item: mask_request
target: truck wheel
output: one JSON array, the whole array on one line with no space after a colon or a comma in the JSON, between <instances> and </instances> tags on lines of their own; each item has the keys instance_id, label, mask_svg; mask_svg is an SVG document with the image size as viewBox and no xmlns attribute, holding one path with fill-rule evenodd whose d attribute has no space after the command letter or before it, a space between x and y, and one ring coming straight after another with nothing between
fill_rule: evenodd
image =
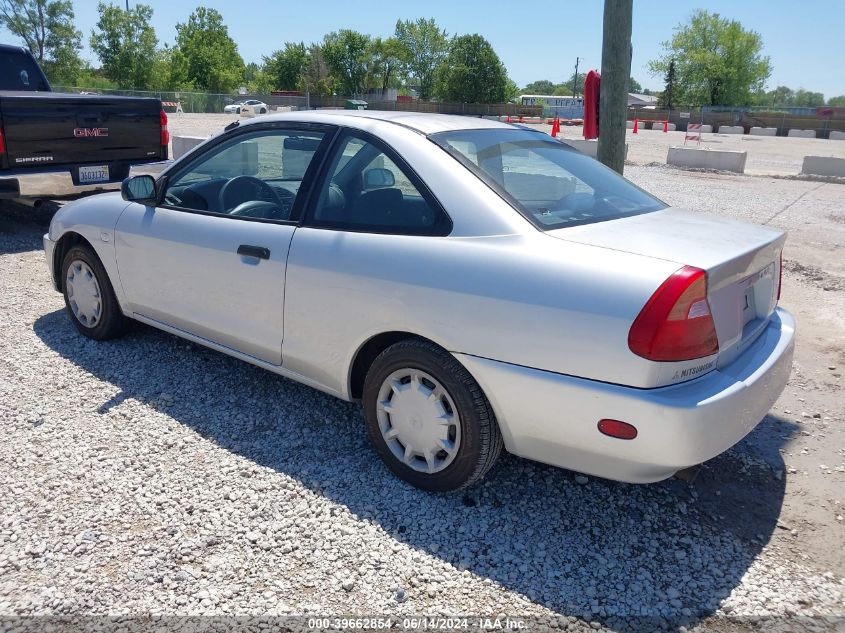
<instances>
[{"instance_id":1,"label":"truck wheel","mask_svg":"<svg viewBox=\"0 0 845 633\"><path fill-rule=\"evenodd\" d=\"M390 346L374 360L365 378L363 404L369 437L379 455L388 467L403 480L421 489L434 492L450 491L471 485L481 479L493 465L501 452L503 441L493 411L480 387L465 368L446 351L430 342L417 339L408 339Z\"/></svg>"},{"instance_id":2,"label":"truck wheel","mask_svg":"<svg viewBox=\"0 0 845 633\"><path fill-rule=\"evenodd\" d=\"M65 256L62 265L62 284L66 308L73 323L80 332L87 337L97 340L104 340L117 337L126 331L129 321L122 313L115 296L114 291L107 274L96 254L89 247L77 245L71 248Z\"/></svg>"}]
</instances>

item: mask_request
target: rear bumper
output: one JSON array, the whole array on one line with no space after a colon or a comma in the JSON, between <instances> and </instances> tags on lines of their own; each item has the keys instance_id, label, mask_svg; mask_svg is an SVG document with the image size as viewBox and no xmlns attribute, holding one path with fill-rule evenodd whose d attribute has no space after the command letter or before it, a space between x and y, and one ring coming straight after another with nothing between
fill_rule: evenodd
<instances>
[{"instance_id":1,"label":"rear bumper","mask_svg":"<svg viewBox=\"0 0 845 633\"><path fill-rule=\"evenodd\" d=\"M62 197L91 191L119 189L122 179L110 182L98 183L87 185L75 185L71 171L75 166L66 165L58 167L51 167L35 170L24 169L13 171L0 171L0 199L42 197ZM163 161L159 159L154 159L150 161L134 161L130 164L125 166L129 175L158 173L170 165L173 161Z\"/></svg>"},{"instance_id":2,"label":"rear bumper","mask_svg":"<svg viewBox=\"0 0 845 633\"><path fill-rule=\"evenodd\" d=\"M715 457L741 440L762 420L785 387L790 375L794 345L795 322L789 312L778 307L766 329L752 345L729 365L692 381L657 389L638 389L556 374L461 354L455 354L478 381L493 406L508 450L517 455L596 476L634 483L648 483L668 478L678 471ZM638 430L637 438L627 441L604 436L597 429L598 421L604 418L618 419L634 425Z\"/></svg>"}]
</instances>

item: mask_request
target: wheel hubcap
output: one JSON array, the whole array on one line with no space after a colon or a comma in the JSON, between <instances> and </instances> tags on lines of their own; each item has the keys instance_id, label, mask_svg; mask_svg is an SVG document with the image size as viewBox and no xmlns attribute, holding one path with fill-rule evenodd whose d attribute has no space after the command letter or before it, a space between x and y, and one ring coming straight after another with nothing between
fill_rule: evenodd
<instances>
[{"instance_id":1,"label":"wheel hubcap","mask_svg":"<svg viewBox=\"0 0 845 633\"><path fill-rule=\"evenodd\" d=\"M69 305L76 319L83 325L89 328L95 327L101 318L102 306L100 288L93 271L86 263L80 260L73 260L68 268L66 279L66 286Z\"/></svg>"},{"instance_id":2,"label":"wheel hubcap","mask_svg":"<svg viewBox=\"0 0 845 633\"><path fill-rule=\"evenodd\" d=\"M420 370L407 368L393 372L384 382L379 392L377 410L377 417L382 435L388 447L397 459L417 471L431 474L442 471L454 460L460 446L461 436L459 415L450 395L434 377Z\"/></svg>"}]
</instances>

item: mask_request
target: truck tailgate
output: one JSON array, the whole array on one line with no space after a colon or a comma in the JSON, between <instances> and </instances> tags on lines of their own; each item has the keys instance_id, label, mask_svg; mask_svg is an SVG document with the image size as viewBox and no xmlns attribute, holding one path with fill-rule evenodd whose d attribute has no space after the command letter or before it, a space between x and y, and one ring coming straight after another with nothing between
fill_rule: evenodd
<instances>
[{"instance_id":1,"label":"truck tailgate","mask_svg":"<svg viewBox=\"0 0 845 633\"><path fill-rule=\"evenodd\" d=\"M160 103L157 99L39 92L7 92L0 95L0 114L4 131L6 150L5 162L8 169L19 170L30 168L41 169L66 165L104 165L148 161L166 158L166 149L161 147Z\"/></svg>"}]
</instances>

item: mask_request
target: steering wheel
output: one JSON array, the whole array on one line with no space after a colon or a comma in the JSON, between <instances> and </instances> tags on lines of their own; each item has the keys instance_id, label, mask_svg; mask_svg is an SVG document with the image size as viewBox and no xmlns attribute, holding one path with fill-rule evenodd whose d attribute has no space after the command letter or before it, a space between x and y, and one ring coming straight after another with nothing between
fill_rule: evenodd
<instances>
[{"instance_id":1,"label":"steering wheel","mask_svg":"<svg viewBox=\"0 0 845 633\"><path fill-rule=\"evenodd\" d=\"M281 210L287 209L289 205L286 205L274 188L262 180L253 176L243 175L229 179L222 187L219 194L219 205L221 212L228 213L240 206L245 202L260 201L267 203L275 202Z\"/></svg>"}]
</instances>

